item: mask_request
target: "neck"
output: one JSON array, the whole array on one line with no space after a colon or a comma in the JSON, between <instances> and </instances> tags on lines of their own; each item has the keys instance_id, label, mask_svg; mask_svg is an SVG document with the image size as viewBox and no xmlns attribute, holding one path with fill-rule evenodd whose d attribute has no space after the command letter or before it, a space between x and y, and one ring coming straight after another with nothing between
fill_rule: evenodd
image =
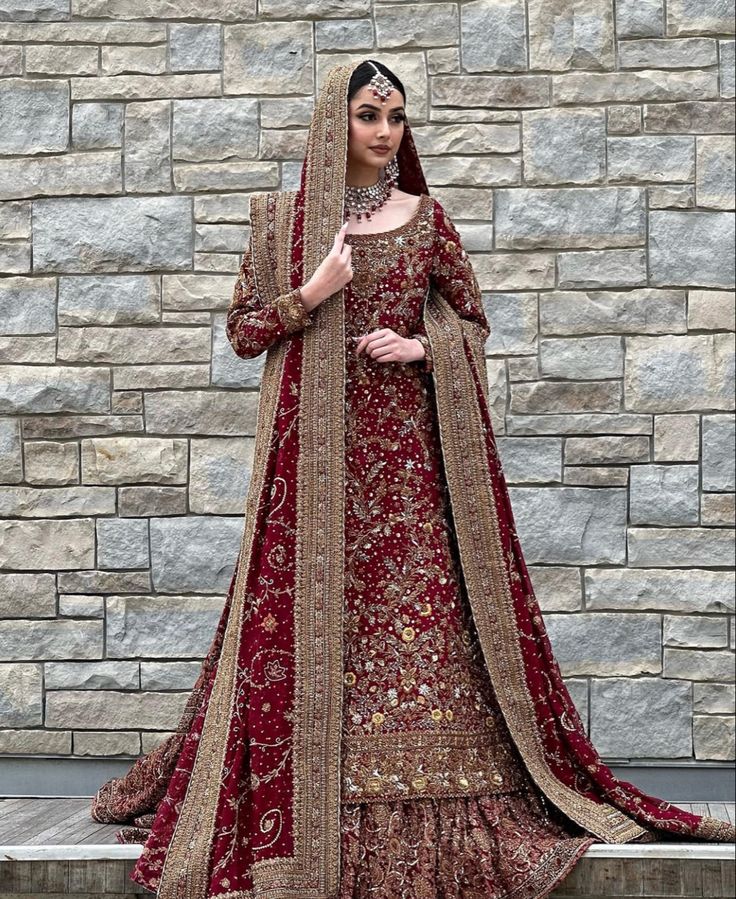
<instances>
[{"instance_id":1,"label":"neck","mask_svg":"<svg viewBox=\"0 0 736 899\"><path fill-rule=\"evenodd\" d=\"M377 183L380 177L380 173L381 169L377 167L357 164L352 162L348 162L346 173L346 185L354 187L366 187L371 186Z\"/></svg>"}]
</instances>

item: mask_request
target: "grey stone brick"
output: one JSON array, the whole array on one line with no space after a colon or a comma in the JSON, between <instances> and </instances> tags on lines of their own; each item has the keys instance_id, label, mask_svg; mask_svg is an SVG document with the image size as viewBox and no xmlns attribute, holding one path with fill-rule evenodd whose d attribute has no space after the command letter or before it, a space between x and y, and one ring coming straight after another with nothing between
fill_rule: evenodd
<instances>
[{"instance_id":1,"label":"grey stone brick","mask_svg":"<svg viewBox=\"0 0 736 899\"><path fill-rule=\"evenodd\" d=\"M732 491L736 488L735 459L735 436L734 419L732 415L703 415L703 435L702 486L704 490L719 491Z\"/></svg>"},{"instance_id":2,"label":"grey stone brick","mask_svg":"<svg viewBox=\"0 0 736 899\"><path fill-rule=\"evenodd\" d=\"M138 661L100 661L98 662L48 662L44 667L44 681L47 690L95 689L120 690L136 690L140 688L139 665Z\"/></svg>"},{"instance_id":3,"label":"grey stone brick","mask_svg":"<svg viewBox=\"0 0 736 899\"><path fill-rule=\"evenodd\" d=\"M664 0L616 0L616 29L618 38L626 38L664 35Z\"/></svg>"},{"instance_id":4,"label":"grey stone brick","mask_svg":"<svg viewBox=\"0 0 736 899\"><path fill-rule=\"evenodd\" d=\"M594 675L605 677L620 675L633 676L643 674L655 674L661 672L661 651L660 618L657 614L623 614L595 612L573 614L548 614L545 618L547 629L553 649L563 675Z\"/></svg>"},{"instance_id":5,"label":"grey stone brick","mask_svg":"<svg viewBox=\"0 0 736 899\"><path fill-rule=\"evenodd\" d=\"M461 17L461 45L463 68L468 72L509 71L522 71L527 69L527 36L525 7L523 0L474 0L460 5Z\"/></svg>"},{"instance_id":6,"label":"grey stone brick","mask_svg":"<svg viewBox=\"0 0 736 899\"><path fill-rule=\"evenodd\" d=\"M641 289L621 292L593 291L558 291L542 293L539 299L539 312L541 334L595 334L606 333L617 334L674 333L686 331L685 291Z\"/></svg>"},{"instance_id":7,"label":"grey stone brick","mask_svg":"<svg viewBox=\"0 0 736 899\"><path fill-rule=\"evenodd\" d=\"M372 20L343 19L333 19L315 22L315 43L317 51L328 50L335 50L342 51L372 49L374 41L374 33Z\"/></svg>"},{"instance_id":8,"label":"grey stone brick","mask_svg":"<svg viewBox=\"0 0 736 899\"><path fill-rule=\"evenodd\" d=\"M696 759L719 761L734 761L734 727L735 721L733 716L709 716L695 716L693 720L693 733Z\"/></svg>"},{"instance_id":9,"label":"grey stone brick","mask_svg":"<svg viewBox=\"0 0 736 899\"><path fill-rule=\"evenodd\" d=\"M733 538L731 534L720 529L706 528L651 527L639 528L633 527L628 530L629 567L685 567L685 568L733 566Z\"/></svg>"},{"instance_id":10,"label":"grey stone brick","mask_svg":"<svg viewBox=\"0 0 736 899\"><path fill-rule=\"evenodd\" d=\"M458 7L453 3L377 5L373 9L376 29L376 40L378 48L423 48L457 43L459 26Z\"/></svg>"},{"instance_id":11,"label":"grey stone brick","mask_svg":"<svg viewBox=\"0 0 736 899\"><path fill-rule=\"evenodd\" d=\"M732 210L736 207L736 194L734 182L734 172L736 165L736 157L733 138L728 136L713 136L697 136L697 167L696 194L698 207Z\"/></svg>"},{"instance_id":12,"label":"grey stone brick","mask_svg":"<svg viewBox=\"0 0 736 899\"><path fill-rule=\"evenodd\" d=\"M662 286L682 285L730 289L733 285L735 276L734 256L731 250L734 245L734 216L725 212L688 212L656 210L649 215L649 246L651 281L653 285Z\"/></svg>"},{"instance_id":13,"label":"grey stone brick","mask_svg":"<svg viewBox=\"0 0 736 899\"><path fill-rule=\"evenodd\" d=\"M488 305L488 317L491 333L488 342L488 351L490 355L497 354L508 355L537 353L537 296L532 293L497 293L492 295Z\"/></svg>"},{"instance_id":14,"label":"grey stone brick","mask_svg":"<svg viewBox=\"0 0 736 899\"><path fill-rule=\"evenodd\" d=\"M670 611L680 613L700 613L723 614L734 610L734 589L736 581L733 571L711 571L697 567L697 562L693 559L689 568L676 569L644 568L615 569L609 568L587 569L584 574L584 584L586 607L591 610L644 611Z\"/></svg>"},{"instance_id":15,"label":"grey stone brick","mask_svg":"<svg viewBox=\"0 0 736 899\"><path fill-rule=\"evenodd\" d=\"M552 437L528 438L506 438L498 438L498 447L506 479L510 483L561 483L561 439Z\"/></svg>"},{"instance_id":16,"label":"grey stone brick","mask_svg":"<svg viewBox=\"0 0 736 899\"><path fill-rule=\"evenodd\" d=\"M610 181L641 182L673 182L694 180L695 172L695 142L690 136L664 136L644 135L644 136L613 138L608 140L608 172Z\"/></svg>"},{"instance_id":17,"label":"grey stone brick","mask_svg":"<svg viewBox=\"0 0 736 899\"><path fill-rule=\"evenodd\" d=\"M3 123L0 133L0 154L33 154L65 151L68 145L69 91L68 83L63 80L8 78L0 81L0 119Z\"/></svg>"},{"instance_id":18,"label":"grey stone brick","mask_svg":"<svg viewBox=\"0 0 736 899\"><path fill-rule=\"evenodd\" d=\"M33 217L34 251L34 267L36 271L75 272L170 270L190 268L193 240L191 218L191 199L186 197L119 197L121 198L41 200L34 204Z\"/></svg>"},{"instance_id":19,"label":"grey stone brick","mask_svg":"<svg viewBox=\"0 0 736 899\"><path fill-rule=\"evenodd\" d=\"M599 182L604 178L606 167L606 139L605 112L599 109L567 110L563 109L527 111L523 115L524 139L524 173L527 184L582 184Z\"/></svg>"},{"instance_id":20,"label":"grey stone brick","mask_svg":"<svg viewBox=\"0 0 736 899\"><path fill-rule=\"evenodd\" d=\"M630 523L638 525L697 525L699 521L699 469L697 465L660 465L633 465L630 475Z\"/></svg>"},{"instance_id":21,"label":"grey stone brick","mask_svg":"<svg viewBox=\"0 0 736 899\"><path fill-rule=\"evenodd\" d=\"M590 69L612 69L615 61L614 48L613 4L608 0L534 0L528 0L529 14L530 63L532 68L559 71L573 68Z\"/></svg>"},{"instance_id":22,"label":"grey stone brick","mask_svg":"<svg viewBox=\"0 0 736 899\"><path fill-rule=\"evenodd\" d=\"M75 103L72 108L72 144L75 149L85 150L114 148L122 146L122 138L124 105L120 103Z\"/></svg>"},{"instance_id":23,"label":"grey stone brick","mask_svg":"<svg viewBox=\"0 0 736 899\"><path fill-rule=\"evenodd\" d=\"M171 186L171 105L169 100L160 100L140 103L134 102L126 105L125 120L125 154L124 169L126 192L131 193L167 193Z\"/></svg>"},{"instance_id":24,"label":"grey stone brick","mask_svg":"<svg viewBox=\"0 0 736 899\"><path fill-rule=\"evenodd\" d=\"M734 0L710 0L706 3L701 0L668 0L667 9L667 35L672 36L695 34L713 34L732 33L734 26Z\"/></svg>"},{"instance_id":25,"label":"grey stone brick","mask_svg":"<svg viewBox=\"0 0 736 899\"><path fill-rule=\"evenodd\" d=\"M569 437L565 442L565 465L614 465L649 462L649 437L642 435L614 435L597 437Z\"/></svg>"},{"instance_id":26,"label":"grey stone brick","mask_svg":"<svg viewBox=\"0 0 736 899\"><path fill-rule=\"evenodd\" d=\"M735 124L734 105L723 101L703 102L696 100L685 100L681 102L648 104L644 108L644 121L645 131L656 133L733 133Z\"/></svg>"},{"instance_id":27,"label":"grey stone brick","mask_svg":"<svg viewBox=\"0 0 736 899\"><path fill-rule=\"evenodd\" d=\"M148 568L149 562L148 529L148 519L102 519L97 521L97 560L99 567L109 569Z\"/></svg>"},{"instance_id":28,"label":"grey stone brick","mask_svg":"<svg viewBox=\"0 0 736 899\"><path fill-rule=\"evenodd\" d=\"M0 727L31 727L43 725L42 672L42 666L37 664L1 664L0 669Z\"/></svg>"},{"instance_id":29,"label":"grey stone brick","mask_svg":"<svg viewBox=\"0 0 736 899\"><path fill-rule=\"evenodd\" d=\"M715 617L684 615L667 615L664 617L663 636L664 646L686 648L724 648L728 646L728 620L724 617Z\"/></svg>"},{"instance_id":30,"label":"grey stone brick","mask_svg":"<svg viewBox=\"0 0 736 899\"><path fill-rule=\"evenodd\" d=\"M253 24L225 25L224 31L223 85L226 94L307 94L313 91L313 59L311 26L307 21L291 22L261 22Z\"/></svg>"},{"instance_id":31,"label":"grey stone brick","mask_svg":"<svg viewBox=\"0 0 736 899\"><path fill-rule=\"evenodd\" d=\"M735 56L736 42L730 41L719 41L720 73L720 97L732 99L736 96L736 60Z\"/></svg>"},{"instance_id":32,"label":"grey stone brick","mask_svg":"<svg viewBox=\"0 0 736 899\"><path fill-rule=\"evenodd\" d=\"M219 160L256 158L258 154L258 103L256 99L236 98L206 98L173 101L173 153L175 159L192 162Z\"/></svg>"},{"instance_id":33,"label":"grey stone brick","mask_svg":"<svg viewBox=\"0 0 736 899\"><path fill-rule=\"evenodd\" d=\"M539 341L540 369L542 377L577 379L604 379L621 377L623 373L623 346L619 336L590 336L578 338L547 338Z\"/></svg>"},{"instance_id":34,"label":"grey stone brick","mask_svg":"<svg viewBox=\"0 0 736 899\"><path fill-rule=\"evenodd\" d=\"M644 242L646 227L643 192L636 188L563 188L553 191L524 188L516 190L498 190L496 196L496 246L505 249L563 248L575 247L596 248L627 246Z\"/></svg>"},{"instance_id":35,"label":"grey stone brick","mask_svg":"<svg viewBox=\"0 0 736 899\"><path fill-rule=\"evenodd\" d=\"M681 40L662 39L627 41L619 42L619 61L622 68L664 69L699 68L706 68L717 64L718 58L717 42L708 38L686 38Z\"/></svg>"},{"instance_id":36,"label":"grey stone brick","mask_svg":"<svg viewBox=\"0 0 736 899\"><path fill-rule=\"evenodd\" d=\"M172 72L193 71L215 71L220 69L222 65L221 26L217 23L200 24L173 23L169 30L170 63Z\"/></svg>"}]
</instances>

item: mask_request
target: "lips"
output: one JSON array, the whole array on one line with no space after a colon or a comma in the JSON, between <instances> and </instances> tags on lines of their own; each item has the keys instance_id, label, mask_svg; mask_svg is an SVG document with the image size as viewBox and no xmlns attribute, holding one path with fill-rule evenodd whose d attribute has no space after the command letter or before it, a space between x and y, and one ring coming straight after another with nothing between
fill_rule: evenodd
<instances>
[{"instance_id":1,"label":"lips","mask_svg":"<svg viewBox=\"0 0 736 899\"><path fill-rule=\"evenodd\" d=\"M391 151L389 150L391 149L387 146L373 146L369 148L375 152L384 153Z\"/></svg>"}]
</instances>

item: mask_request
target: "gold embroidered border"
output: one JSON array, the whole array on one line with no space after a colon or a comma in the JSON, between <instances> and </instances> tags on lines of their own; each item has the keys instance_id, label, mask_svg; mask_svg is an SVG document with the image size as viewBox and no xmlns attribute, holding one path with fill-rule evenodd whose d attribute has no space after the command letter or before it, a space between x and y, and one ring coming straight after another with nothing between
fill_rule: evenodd
<instances>
[{"instance_id":1,"label":"gold embroidered border","mask_svg":"<svg viewBox=\"0 0 736 899\"><path fill-rule=\"evenodd\" d=\"M161 899L206 899L209 879L209 866L221 773L236 693L235 682L245 607L245 582L249 567L258 513L262 503L267 459L273 431L284 364L286 344L280 342L269 348L263 372L255 435L253 469L245 506L244 521L231 609L223 639L222 648L215 679L210 696L191 774L179 816L165 857L157 896ZM254 243L260 253L263 248Z\"/></svg>"},{"instance_id":2,"label":"gold embroidered border","mask_svg":"<svg viewBox=\"0 0 736 899\"><path fill-rule=\"evenodd\" d=\"M408 798L453 797L507 793L521 790L524 786L512 764L504 764L506 756L500 749L491 730L480 732L402 732L343 739L343 802L352 803L356 802L389 801Z\"/></svg>"},{"instance_id":3,"label":"gold embroidered border","mask_svg":"<svg viewBox=\"0 0 736 899\"><path fill-rule=\"evenodd\" d=\"M343 643L344 509L345 422L344 418L345 362L344 299L342 289L313 310L311 326L303 331L299 418L299 453L297 465L297 539L294 625L295 629L295 678L293 763L295 853L293 858L262 860L253 865L254 897L333 899L339 892L341 839L340 814ZM331 70L317 101L308 140L304 197L303 282L308 279L330 249L343 220L344 192L348 126L347 87L353 67L339 66ZM289 290L290 260L283 259L276 274L280 294ZM276 231L283 207L293 208L293 194L280 194L276 207ZM278 239L274 242L278 260L284 242Z\"/></svg>"},{"instance_id":4,"label":"gold embroidered border","mask_svg":"<svg viewBox=\"0 0 736 899\"><path fill-rule=\"evenodd\" d=\"M432 375L435 386L441 445L456 529L463 573L480 641L496 694L510 731L530 773L539 787L567 816L608 843L627 842L644 833L644 829L613 806L587 799L565 785L553 774L546 760L535 715L534 702L527 685L512 599L506 571L492 482L488 469L483 423L476 398L476 391L464 347L464 330L457 314L436 290L432 290L424 309L424 322L431 346L434 365ZM477 341L471 341L472 355L480 368Z\"/></svg>"},{"instance_id":5,"label":"gold embroidered border","mask_svg":"<svg viewBox=\"0 0 736 899\"><path fill-rule=\"evenodd\" d=\"M707 816L703 816L695 831L695 836L706 840L732 843L736 841L736 826L728 822L705 815Z\"/></svg>"}]
</instances>

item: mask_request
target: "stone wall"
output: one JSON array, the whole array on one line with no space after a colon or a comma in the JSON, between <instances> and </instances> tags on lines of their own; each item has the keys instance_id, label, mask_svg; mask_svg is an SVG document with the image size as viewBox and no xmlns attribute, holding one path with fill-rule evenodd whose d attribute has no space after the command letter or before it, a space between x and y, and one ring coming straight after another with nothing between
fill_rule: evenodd
<instances>
[{"instance_id":1,"label":"stone wall","mask_svg":"<svg viewBox=\"0 0 736 899\"><path fill-rule=\"evenodd\" d=\"M240 539L263 359L239 360L224 335L224 316L247 235L249 192L296 185L316 83L337 62L375 56L394 68L409 89L408 109L432 189L457 222L482 285L492 332L486 348L494 421L523 547L559 660L598 749L608 758L720 761L733 755L733 331L733 0L481 0L414 4L342 0L209 0L0 0L0 703L0 753L122 756L150 749L176 722L219 617Z\"/></svg>"}]
</instances>

